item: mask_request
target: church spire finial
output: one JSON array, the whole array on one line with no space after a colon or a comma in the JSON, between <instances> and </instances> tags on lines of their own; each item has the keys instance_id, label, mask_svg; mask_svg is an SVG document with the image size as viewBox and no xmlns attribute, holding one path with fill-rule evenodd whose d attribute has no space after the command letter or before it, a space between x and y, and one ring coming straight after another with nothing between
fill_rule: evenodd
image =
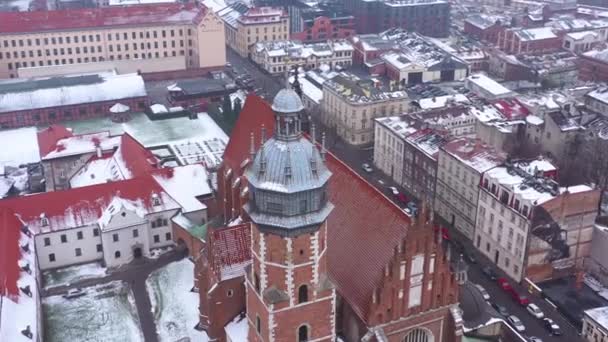
<instances>
[{"instance_id":1,"label":"church spire finial","mask_svg":"<svg viewBox=\"0 0 608 342\"><path fill-rule=\"evenodd\" d=\"M324 131L322 134L322 141L321 156L323 161L325 161L326 156L326 135Z\"/></svg>"}]
</instances>

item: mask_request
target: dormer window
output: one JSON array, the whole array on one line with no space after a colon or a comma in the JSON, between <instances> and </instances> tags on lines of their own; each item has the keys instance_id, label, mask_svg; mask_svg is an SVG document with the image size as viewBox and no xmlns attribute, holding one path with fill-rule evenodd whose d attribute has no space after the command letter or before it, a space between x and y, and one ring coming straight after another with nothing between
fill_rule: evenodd
<instances>
[{"instance_id":1,"label":"dormer window","mask_svg":"<svg viewBox=\"0 0 608 342\"><path fill-rule=\"evenodd\" d=\"M157 195L159 194L153 194L152 197L152 204L153 206L157 206L161 205L161 201L159 196Z\"/></svg>"},{"instance_id":2,"label":"dormer window","mask_svg":"<svg viewBox=\"0 0 608 342\"><path fill-rule=\"evenodd\" d=\"M45 227L49 225L49 221L47 217L46 219L45 213L42 213L40 216L40 225L44 227Z\"/></svg>"}]
</instances>

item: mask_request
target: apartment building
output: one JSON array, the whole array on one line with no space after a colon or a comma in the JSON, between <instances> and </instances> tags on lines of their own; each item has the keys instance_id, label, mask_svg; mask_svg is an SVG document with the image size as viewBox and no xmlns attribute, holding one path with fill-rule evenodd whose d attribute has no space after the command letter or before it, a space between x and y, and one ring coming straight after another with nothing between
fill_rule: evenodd
<instances>
[{"instance_id":1,"label":"apartment building","mask_svg":"<svg viewBox=\"0 0 608 342\"><path fill-rule=\"evenodd\" d=\"M584 311L582 321L582 336L585 341L592 342L604 342L608 334L608 306L599 307L587 310Z\"/></svg>"},{"instance_id":2,"label":"apartment building","mask_svg":"<svg viewBox=\"0 0 608 342\"><path fill-rule=\"evenodd\" d=\"M226 44L238 53L241 57L248 57L251 51L251 47L260 42L271 42L289 39L289 15L282 8L268 7L253 7L241 14L238 9L232 10L228 13L222 14L226 22L227 34Z\"/></svg>"},{"instance_id":3,"label":"apartment building","mask_svg":"<svg viewBox=\"0 0 608 342\"><path fill-rule=\"evenodd\" d=\"M17 77L19 69L37 67L126 60L137 60L144 71L147 64L153 64L156 71L159 64L168 63L168 68L173 70L171 63L175 63L175 59L181 60L187 69L201 69L225 66L224 26L219 17L202 5L174 3L176 4L157 4L102 8L28 12L0 12L0 78L12 78Z\"/></svg>"},{"instance_id":4,"label":"apartment building","mask_svg":"<svg viewBox=\"0 0 608 342\"><path fill-rule=\"evenodd\" d=\"M355 16L356 33L377 33L395 27L403 28L412 31L418 32L424 35L435 37L444 37L449 34L450 20L450 2L443 0L413 0L409 1L397 0L347 0L344 7Z\"/></svg>"},{"instance_id":5,"label":"apartment building","mask_svg":"<svg viewBox=\"0 0 608 342\"><path fill-rule=\"evenodd\" d=\"M329 41L321 43L303 44L297 41L288 40L288 41L261 42L256 44L252 49L252 60L269 73L274 74L284 73L286 69L289 70L296 66L308 69L314 69L324 64L333 68L337 66L342 67L349 67L352 63L353 46L347 41L343 40Z\"/></svg>"},{"instance_id":6,"label":"apartment building","mask_svg":"<svg viewBox=\"0 0 608 342\"><path fill-rule=\"evenodd\" d=\"M480 187L474 243L477 249L485 255L510 277L519 282L527 277L535 282L574 274L576 267L582 267L583 260L590 255L592 233L599 199L599 191L586 185L562 187L551 177L556 173L552 163L542 160L508 162L501 166L490 169L483 174Z\"/></svg>"},{"instance_id":7,"label":"apartment building","mask_svg":"<svg viewBox=\"0 0 608 342\"><path fill-rule=\"evenodd\" d=\"M550 27L540 27L536 28L531 28L527 29L523 28L516 28L502 29L498 34L497 44L501 50L509 54L539 54L553 52L558 50L561 48L562 38L554 33L554 29Z\"/></svg>"},{"instance_id":8,"label":"apartment building","mask_svg":"<svg viewBox=\"0 0 608 342\"><path fill-rule=\"evenodd\" d=\"M382 171L396 182L418 198L423 198L431 204L435 195L437 163L437 157L440 147L448 141L449 137L448 131L429 129L425 123L414 119L407 115L400 116L386 117L375 119L374 156L374 163L378 169Z\"/></svg>"},{"instance_id":9,"label":"apartment building","mask_svg":"<svg viewBox=\"0 0 608 342\"><path fill-rule=\"evenodd\" d=\"M352 145L363 145L373 143L374 139L374 118L403 113L408 111L409 105L409 97L405 91L395 91L384 89L372 80L362 80L352 75L343 73L323 83L322 118L325 124L335 130L338 135L348 143Z\"/></svg>"},{"instance_id":10,"label":"apartment building","mask_svg":"<svg viewBox=\"0 0 608 342\"><path fill-rule=\"evenodd\" d=\"M501 164L505 159L503 155L490 146L477 139L469 138L457 138L440 147L438 158L438 166L436 192L434 208L439 216L451 224L451 226L472 241L474 237L478 201L479 185L482 174L486 171Z\"/></svg>"}]
</instances>

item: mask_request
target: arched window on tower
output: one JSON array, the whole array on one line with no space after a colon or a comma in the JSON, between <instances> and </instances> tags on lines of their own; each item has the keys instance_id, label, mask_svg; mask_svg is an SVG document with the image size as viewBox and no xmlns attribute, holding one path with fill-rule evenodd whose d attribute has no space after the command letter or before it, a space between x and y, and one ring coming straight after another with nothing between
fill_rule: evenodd
<instances>
[{"instance_id":1,"label":"arched window on tower","mask_svg":"<svg viewBox=\"0 0 608 342\"><path fill-rule=\"evenodd\" d=\"M298 342L304 342L309 340L309 334L308 330L309 330L307 325L303 325L298 328Z\"/></svg>"},{"instance_id":2,"label":"arched window on tower","mask_svg":"<svg viewBox=\"0 0 608 342\"><path fill-rule=\"evenodd\" d=\"M301 285L298 289L298 303L303 303L308 301L308 292L307 285Z\"/></svg>"},{"instance_id":3,"label":"arched window on tower","mask_svg":"<svg viewBox=\"0 0 608 342\"><path fill-rule=\"evenodd\" d=\"M261 320L259 316L256 316L256 329L258 334L261 334Z\"/></svg>"}]
</instances>

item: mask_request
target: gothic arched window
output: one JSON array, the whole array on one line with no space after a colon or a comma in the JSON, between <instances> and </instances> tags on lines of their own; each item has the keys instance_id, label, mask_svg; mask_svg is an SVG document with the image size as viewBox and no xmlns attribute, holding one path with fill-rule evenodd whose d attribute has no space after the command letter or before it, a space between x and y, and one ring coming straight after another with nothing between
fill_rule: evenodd
<instances>
[{"instance_id":1,"label":"gothic arched window","mask_svg":"<svg viewBox=\"0 0 608 342\"><path fill-rule=\"evenodd\" d=\"M308 301L308 292L307 285L301 285L298 289L298 303L303 303Z\"/></svg>"}]
</instances>

